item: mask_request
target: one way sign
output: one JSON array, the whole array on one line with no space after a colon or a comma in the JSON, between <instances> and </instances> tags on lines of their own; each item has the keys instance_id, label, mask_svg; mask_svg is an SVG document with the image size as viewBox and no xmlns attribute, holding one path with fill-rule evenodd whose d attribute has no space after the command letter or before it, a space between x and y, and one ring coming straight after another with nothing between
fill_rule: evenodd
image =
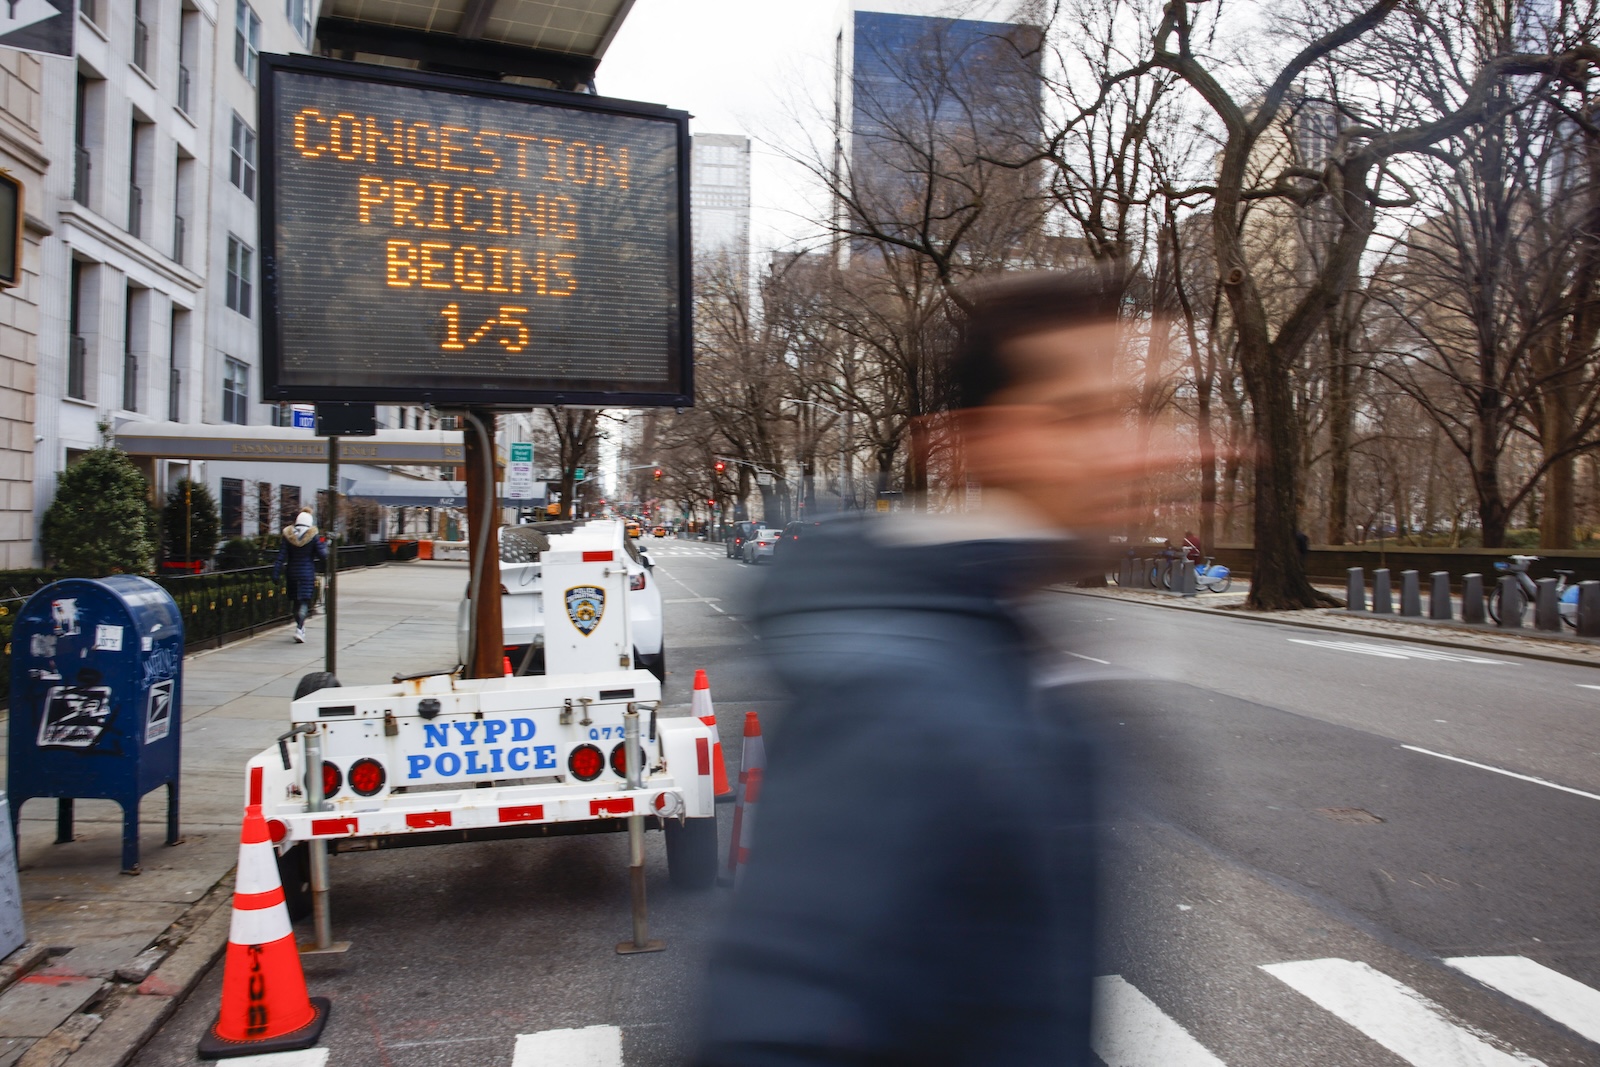
<instances>
[{"instance_id":1,"label":"one way sign","mask_svg":"<svg viewBox=\"0 0 1600 1067\"><path fill-rule=\"evenodd\" d=\"M0 46L41 53L66 56L74 55L75 0L0 0Z\"/></svg>"}]
</instances>

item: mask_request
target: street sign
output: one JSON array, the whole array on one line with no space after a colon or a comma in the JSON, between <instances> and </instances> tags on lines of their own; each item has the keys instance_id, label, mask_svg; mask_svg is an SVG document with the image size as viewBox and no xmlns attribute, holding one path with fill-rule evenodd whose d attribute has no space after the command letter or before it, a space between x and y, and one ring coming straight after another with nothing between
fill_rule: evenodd
<instances>
[{"instance_id":1,"label":"street sign","mask_svg":"<svg viewBox=\"0 0 1600 1067\"><path fill-rule=\"evenodd\" d=\"M517 500L535 500L537 486L533 464L533 444L529 442L512 442L509 447L510 457L506 467L504 485L505 498Z\"/></svg>"},{"instance_id":2,"label":"street sign","mask_svg":"<svg viewBox=\"0 0 1600 1067\"><path fill-rule=\"evenodd\" d=\"M260 94L263 391L266 398L448 404L527 409L531 405L686 406L692 403L688 223L688 115L666 108L496 82L309 57L263 55Z\"/></svg>"},{"instance_id":3,"label":"street sign","mask_svg":"<svg viewBox=\"0 0 1600 1067\"><path fill-rule=\"evenodd\" d=\"M575 468L574 475L574 482L581 482L585 480L586 476L586 468Z\"/></svg>"},{"instance_id":4,"label":"street sign","mask_svg":"<svg viewBox=\"0 0 1600 1067\"><path fill-rule=\"evenodd\" d=\"M0 46L51 55L73 56L74 50L75 0L11 0L0 6Z\"/></svg>"},{"instance_id":5,"label":"street sign","mask_svg":"<svg viewBox=\"0 0 1600 1067\"><path fill-rule=\"evenodd\" d=\"M757 484L760 486L772 486L774 479L772 472L762 470L757 472Z\"/></svg>"},{"instance_id":6,"label":"street sign","mask_svg":"<svg viewBox=\"0 0 1600 1067\"><path fill-rule=\"evenodd\" d=\"M297 405L292 406L291 412L292 422L292 427L298 429L315 429L315 408L311 405Z\"/></svg>"}]
</instances>

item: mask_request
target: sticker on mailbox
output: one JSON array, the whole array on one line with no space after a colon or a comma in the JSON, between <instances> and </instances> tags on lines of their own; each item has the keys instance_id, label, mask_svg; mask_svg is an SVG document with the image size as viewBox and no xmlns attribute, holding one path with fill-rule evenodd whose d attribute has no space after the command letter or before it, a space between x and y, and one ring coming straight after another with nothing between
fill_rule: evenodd
<instances>
[{"instance_id":1,"label":"sticker on mailbox","mask_svg":"<svg viewBox=\"0 0 1600 1067\"><path fill-rule=\"evenodd\" d=\"M122 651L123 639L123 627L118 625L97 624L96 630L94 649L118 652Z\"/></svg>"},{"instance_id":2,"label":"sticker on mailbox","mask_svg":"<svg viewBox=\"0 0 1600 1067\"><path fill-rule=\"evenodd\" d=\"M149 744L167 737L170 732L173 710L173 699L174 680L167 680L155 684L150 688L145 727L144 743Z\"/></svg>"},{"instance_id":3,"label":"sticker on mailbox","mask_svg":"<svg viewBox=\"0 0 1600 1067\"><path fill-rule=\"evenodd\" d=\"M47 690L44 710L37 737L37 746L43 748L89 749L96 744L108 725L112 714L110 687L75 687L57 686Z\"/></svg>"}]
</instances>

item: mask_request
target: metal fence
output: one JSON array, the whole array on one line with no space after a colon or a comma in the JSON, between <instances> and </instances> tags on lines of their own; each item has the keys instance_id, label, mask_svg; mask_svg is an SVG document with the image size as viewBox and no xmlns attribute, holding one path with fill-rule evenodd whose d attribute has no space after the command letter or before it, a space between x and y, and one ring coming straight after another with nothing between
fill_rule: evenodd
<instances>
[{"instance_id":1,"label":"metal fence","mask_svg":"<svg viewBox=\"0 0 1600 1067\"><path fill-rule=\"evenodd\" d=\"M281 624L292 618L292 605L283 582L273 580L271 565L195 574L149 576L172 596L184 620L186 652L219 647L229 642L254 635L265 628ZM15 620L32 593L60 577L40 573L26 581L7 581L0 597L0 704L9 699L11 633ZM414 543L409 557L385 543L340 547L338 565L341 571L377 565L394 558L415 558Z\"/></svg>"}]
</instances>

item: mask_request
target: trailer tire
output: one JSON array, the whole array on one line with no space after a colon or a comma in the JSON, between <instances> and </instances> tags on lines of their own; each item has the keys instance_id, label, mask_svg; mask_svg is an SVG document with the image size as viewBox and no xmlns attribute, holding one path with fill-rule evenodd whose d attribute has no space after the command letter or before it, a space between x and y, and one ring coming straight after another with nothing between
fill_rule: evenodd
<instances>
[{"instance_id":1,"label":"trailer tire","mask_svg":"<svg viewBox=\"0 0 1600 1067\"><path fill-rule=\"evenodd\" d=\"M715 881L717 870L717 820L713 817L687 819L681 822L675 819L666 819L664 830L670 882L675 888L685 890L702 890L711 888Z\"/></svg>"},{"instance_id":2,"label":"trailer tire","mask_svg":"<svg viewBox=\"0 0 1600 1067\"><path fill-rule=\"evenodd\" d=\"M658 682L665 684L665 652L664 648L655 654L644 654L634 650L633 662L638 669L643 669L648 671L657 678Z\"/></svg>"},{"instance_id":3,"label":"trailer tire","mask_svg":"<svg viewBox=\"0 0 1600 1067\"><path fill-rule=\"evenodd\" d=\"M334 674L327 672L314 672L303 676L296 687L293 699L298 700L326 688L339 687L341 683Z\"/></svg>"},{"instance_id":4,"label":"trailer tire","mask_svg":"<svg viewBox=\"0 0 1600 1067\"><path fill-rule=\"evenodd\" d=\"M290 920L297 921L310 915L312 911L312 890L310 880L309 849L307 844L303 842L276 856L278 871Z\"/></svg>"}]
</instances>

